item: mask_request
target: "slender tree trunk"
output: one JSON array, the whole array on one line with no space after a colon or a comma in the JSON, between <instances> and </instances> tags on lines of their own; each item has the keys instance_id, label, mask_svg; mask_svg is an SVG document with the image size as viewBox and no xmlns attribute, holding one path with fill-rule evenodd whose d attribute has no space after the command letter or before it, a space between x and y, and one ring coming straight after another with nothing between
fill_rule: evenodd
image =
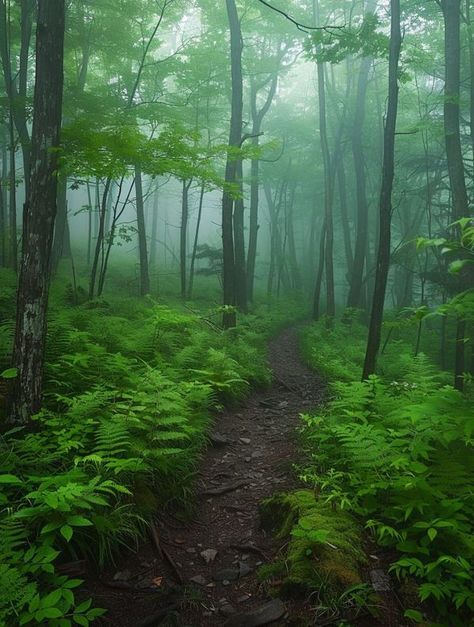
<instances>
[{"instance_id":1,"label":"slender tree trunk","mask_svg":"<svg viewBox=\"0 0 474 627\"><path fill-rule=\"evenodd\" d=\"M92 215L93 209L90 185L89 181L86 182L88 201L88 224L87 247L87 267L89 268L91 263L92 241Z\"/></svg>"},{"instance_id":2,"label":"slender tree trunk","mask_svg":"<svg viewBox=\"0 0 474 627\"><path fill-rule=\"evenodd\" d=\"M31 34L31 16L26 13L34 8L33 0L22 0L21 9L21 34L20 67L18 78L19 88L17 88L16 78L13 74L10 60L9 41L9 28L7 12L7 5L5 0L0 0L0 55L6 91L13 123L17 131L22 151L25 186L25 194L28 195L28 189L30 178L30 139L27 122L26 107L27 66L30 37L27 32L29 28Z\"/></svg>"},{"instance_id":3,"label":"slender tree trunk","mask_svg":"<svg viewBox=\"0 0 474 627\"><path fill-rule=\"evenodd\" d=\"M36 73L31 151L33 167L30 174L30 183L24 209L23 230L23 248L18 289L16 330L13 353L13 365L18 369L11 418L14 423L27 424L33 414L41 409L44 358L46 334L50 271L57 193L57 151L51 149L59 146L59 138L61 122L63 85L63 54L65 19L65 0L39 0L36 39Z\"/></svg>"},{"instance_id":4,"label":"slender tree trunk","mask_svg":"<svg viewBox=\"0 0 474 627\"><path fill-rule=\"evenodd\" d=\"M461 55L460 34L460 20L461 0L443 0L442 5L444 17L445 33L445 81L444 104L444 125L446 152L449 178L452 196L452 219L456 220L469 215L469 206L465 180L465 176L460 131L460 59ZM454 387L462 392L464 388L465 356L465 335L466 325L464 320L460 318L457 322L455 353L455 360Z\"/></svg>"},{"instance_id":5,"label":"slender tree trunk","mask_svg":"<svg viewBox=\"0 0 474 627\"><path fill-rule=\"evenodd\" d=\"M195 270L195 265L199 236L200 229L202 217L203 203L204 199L205 189L204 184L202 184L200 192L197 219L191 259L189 277L188 294L188 298L191 299L192 297L194 280Z\"/></svg>"},{"instance_id":6,"label":"slender tree trunk","mask_svg":"<svg viewBox=\"0 0 474 627\"><path fill-rule=\"evenodd\" d=\"M187 292L187 234L189 218L189 191L192 181L182 180L182 203L181 214L180 237L180 271L181 293L181 298L186 298Z\"/></svg>"},{"instance_id":7,"label":"slender tree trunk","mask_svg":"<svg viewBox=\"0 0 474 627\"><path fill-rule=\"evenodd\" d=\"M233 221L234 241L235 279L235 292L236 304L240 311L244 313L248 312L247 301L246 257L245 252L244 219L243 178L243 173L242 160L238 159L237 166L236 177L240 190L240 197L235 200Z\"/></svg>"},{"instance_id":8,"label":"slender tree trunk","mask_svg":"<svg viewBox=\"0 0 474 627\"><path fill-rule=\"evenodd\" d=\"M373 61L368 58L363 58L360 67L353 129L352 134L352 151L354 162L356 190L357 222L354 255L347 306L354 308L360 308L364 300L362 292L364 268L366 261L366 255L368 236L368 207L366 189L366 172L365 157L363 145L363 132L365 117L366 97L369 71Z\"/></svg>"},{"instance_id":9,"label":"slender tree trunk","mask_svg":"<svg viewBox=\"0 0 474 627\"><path fill-rule=\"evenodd\" d=\"M320 317L320 305L322 285L322 280L324 271L325 255L326 231L326 223L324 218L321 230L319 252L319 259L313 302L313 320L318 321Z\"/></svg>"},{"instance_id":10,"label":"slender tree trunk","mask_svg":"<svg viewBox=\"0 0 474 627\"><path fill-rule=\"evenodd\" d=\"M6 191L6 187L7 165L6 167L7 156L5 143L3 142L0 148L1 152L0 154L1 158L0 181L0 266L7 267L7 212ZM1 133L3 126L0 126L0 141L3 139Z\"/></svg>"},{"instance_id":11,"label":"slender tree trunk","mask_svg":"<svg viewBox=\"0 0 474 627\"><path fill-rule=\"evenodd\" d=\"M58 189L57 212L53 248L52 268L53 274L56 272L60 262L63 257L67 258L71 256L71 250L69 236L69 231L67 217L67 177L60 177L58 180Z\"/></svg>"},{"instance_id":12,"label":"slender tree trunk","mask_svg":"<svg viewBox=\"0 0 474 627\"><path fill-rule=\"evenodd\" d=\"M347 268L347 279L350 284L350 275L353 264L353 254L349 218L347 196L345 167L343 158L341 158L337 165L337 174L339 198L342 231L343 231L344 248Z\"/></svg>"},{"instance_id":13,"label":"slender tree trunk","mask_svg":"<svg viewBox=\"0 0 474 627\"><path fill-rule=\"evenodd\" d=\"M157 258L157 247L158 225L158 207L159 197L158 186L154 192L153 199L153 207L151 232L150 253L150 260L149 264L151 269L155 269Z\"/></svg>"},{"instance_id":14,"label":"slender tree trunk","mask_svg":"<svg viewBox=\"0 0 474 627\"><path fill-rule=\"evenodd\" d=\"M236 148L240 146L242 130L243 98L242 57L242 37L239 18L236 6L235 0L226 0L226 6L230 31L231 63L232 93L230 130L229 137L229 146ZM224 310L222 323L224 328L234 327L236 323L236 317L234 307L236 303L235 284L235 266L233 220L234 201L229 191L225 190L223 195L222 210L223 273L223 298ZM235 156L230 154L227 158L225 180L228 185L236 182L237 162Z\"/></svg>"},{"instance_id":15,"label":"slender tree trunk","mask_svg":"<svg viewBox=\"0 0 474 627\"><path fill-rule=\"evenodd\" d=\"M16 195L17 191L16 184L16 157L15 134L13 119L12 115L10 114L9 122L10 138L10 164L9 197L9 223L10 245L10 252L9 256L10 262L10 266L16 273L18 269L18 251L17 228L17 202Z\"/></svg>"},{"instance_id":16,"label":"slender tree trunk","mask_svg":"<svg viewBox=\"0 0 474 627\"><path fill-rule=\"evenodd\" d=\"M377 357L380 345L384 305L387 281L390 263L392 199L393 180L394 176L395 146L396 127L398 106L398 69L402 41L400 23L400 0L391 0L391 27L389 57L388 102L384 133L384 148L381 189L379 209L380 219L379 239L375 282L367 346L363 371L363 381L375 372Z\"/></svg>"},{"instance_id":17,"label":"slender tree trunk","mask_svg":"<svg viewBox=\"0 0 474 627\"><path fill-rule=\"evenodd\" d=\"M148 257L144 208L142 180L142 175L140 167L136 164L135 169L135 181L136 201L137 223L139 249L140 271L140 296L144 296L150 292L150 284L148 262Z\"/></svg>"},{"instance_id":18,"label":"slender tree trunk","mask_svg":"<svg viewBox=\"0 0 474 627\"><path fill-rule=\"evenodd\" d=\"M95 290L100 257L103 250L105 233L105 222L106 214L107 198L111 183L111 179L107 178L102 198L102 202L100 206L98 218L98 226L97 235L91 271L91 275L89 289L89 299L92 300L95 295ZM99 296L102 292L102 285L99 286ZM98 189L98 183L97 181L96 189Z\"/></svg>"}]
</instances>

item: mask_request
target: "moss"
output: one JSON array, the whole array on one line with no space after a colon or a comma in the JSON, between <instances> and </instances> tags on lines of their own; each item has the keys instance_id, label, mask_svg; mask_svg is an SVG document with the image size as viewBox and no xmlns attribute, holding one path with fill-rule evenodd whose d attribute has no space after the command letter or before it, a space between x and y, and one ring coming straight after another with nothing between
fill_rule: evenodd
<instances>
[{"instance_id":1,"label":"moss","mask_svg":"<svg viewBox=\"0 0 474 627\"><path fill-rule=\"evenodd\" d=\"M267 567L259 573L262 580L282 576L282 581L280 593L284 596L293 596L303 594L322 587L330 589L332 593L344 591L348 587L362 582L359 570L361 564L366 561L362 548L361 531L356 521L347 513L335 510L328 504L318 500L314 493L308 490L302 490L292 493L275 495L261 504L260 513L262 527L280 539L291 537L286 549L283 571L280 562Z\"/></svg>"}]
</instances>

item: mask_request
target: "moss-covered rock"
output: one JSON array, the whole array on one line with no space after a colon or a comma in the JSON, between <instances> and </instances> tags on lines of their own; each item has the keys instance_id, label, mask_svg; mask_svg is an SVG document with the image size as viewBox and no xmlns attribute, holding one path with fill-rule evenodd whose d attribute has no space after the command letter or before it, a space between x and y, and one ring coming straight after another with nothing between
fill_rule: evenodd
<instances>
[{"instance_id":1,"label":"moss-covered rock","mask_svg":"<svg viewBox=\"0 0 474 627\"><path fill-rule=\"evenodd\" d=\"M351 586L361 583L360 566L365 562L360 528L354 518L347 513L336 510L316 497L311 490L302 490L291 493L278 494L266 500L261 504L260 513L262 527L279 539L290 538L284 559L262 568L259 574L262 580L277 578L282 580L280 594L287 596L299 595L323 588L330 589L332 593L342 592Z\"/></svg>"}]
</instances>

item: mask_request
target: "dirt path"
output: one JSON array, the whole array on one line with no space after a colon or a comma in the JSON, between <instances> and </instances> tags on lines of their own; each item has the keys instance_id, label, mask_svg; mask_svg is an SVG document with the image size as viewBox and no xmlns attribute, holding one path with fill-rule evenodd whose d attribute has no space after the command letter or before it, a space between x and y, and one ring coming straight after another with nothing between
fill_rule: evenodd
<instances>
[{"instance_id":1,"label":"dirt path","mask_svg":"<svg viewBox=\"0 0 474 627\"><path fill-rule=\"evenodd\" d=\"M270 600L257 582L256 571L261 563L270 560L278 548L259 528L258 508L260 501L276 492L290 489L296 485L291 466L297 458L295 434L299 414L318 405L324 392L324 383L303 364L298 354L296 329L282 331L269 345L269 362L274 374L274 382L270 388L254 392L239 409L222 414L217 420L211 443L203 461L197 486L197 508L193 521L185 526L167 516L157 523L159 543L164 555L160 558L153 542L143 545L137 554L127 557L117 570L109 573L108 584L104 585L104 577L90 585L96 604L109 609L105 624L121 627L159 624L166 614L176 619L165 624L207 627L228 624L244 627L263 624L283 613L282 603Z\"/></svg>"}]
</instances>

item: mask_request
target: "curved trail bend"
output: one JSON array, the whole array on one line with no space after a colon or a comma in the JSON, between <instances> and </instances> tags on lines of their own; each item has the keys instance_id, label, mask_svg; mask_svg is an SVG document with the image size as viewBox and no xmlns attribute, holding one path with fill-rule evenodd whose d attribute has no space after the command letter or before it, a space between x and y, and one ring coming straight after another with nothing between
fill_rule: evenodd
<instances>
[{"instance_id":1,"label":"curved trail bend","mask_svg":"<svg viewBox=\"0 0 474 627\"><path fill-rule=\"evenodd\" d=\"M298 485L291 469L298 455L295 439L298 415L317 406L324 396L324 382L301 362L298 351L297 331L293 327L280 333L269 345L269 364L274 374L273 384L267 389L254 391L238 409L226 411L216 419L211 443L203 459L196 488L197 501L194 519L185 526L165 516L156 525L159 546L163 551L163 560L157 557L157 547L150 543L142 546L137 555L124 557L119 574L126 580L122 583L115 573L117 587L100 585L94 594L97 605L108 608L106 623L115 627L158 625L165 606L177 613L177 625L203 627L225 625L243 627L265 624L273 617L281 625L286 623L277 616L283 612L278 600L271 602L257 581L256 572L260 563L270 561L279 547L259 529L258 507L261 500L279 491L286 491ZM168 582L180 580L187 590L185 603L178 601L179 592L169 592ZM163 587L163 594L150 594L150 581Z\"/></svg>"}]
</instances>

